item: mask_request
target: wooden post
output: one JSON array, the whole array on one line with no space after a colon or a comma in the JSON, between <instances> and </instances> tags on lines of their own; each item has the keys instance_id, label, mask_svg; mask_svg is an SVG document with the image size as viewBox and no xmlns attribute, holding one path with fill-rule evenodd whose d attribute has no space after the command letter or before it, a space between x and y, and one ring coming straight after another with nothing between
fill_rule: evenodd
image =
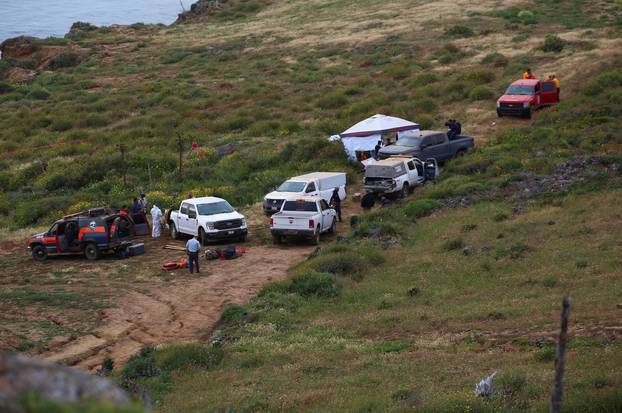
<instances>
[{"instance_id":1,"label":"wooden post","mask_svg":"<svg viewBox=\"0 0 622 413\"><path fill-rule=\"evenodd\" d=\"M563 392L563 380L565 361L566 344L568 339L567 331L568 325L568 320L570 305L570 300L569 296L565 296L563 300L563 305L561 319L560 331L557 350L557 355L555 365L555 379L553 391L551 396L550 413L560 413L562 404Z\"/></svg>"}]
</instances>

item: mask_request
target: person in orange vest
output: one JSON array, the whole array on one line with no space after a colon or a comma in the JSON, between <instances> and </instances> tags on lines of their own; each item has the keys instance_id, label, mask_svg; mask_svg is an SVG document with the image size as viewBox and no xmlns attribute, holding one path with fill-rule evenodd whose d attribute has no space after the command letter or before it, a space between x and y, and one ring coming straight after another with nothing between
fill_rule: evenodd
<instances>
[{"instance_id":1,"label":"person in orange vest","mask_svg":"<svg viewBox=\"0 0 622 413\"><path fill-rule=\"evenodd\" d=\"M557 94L557 98L559 102L560 96L560 82L558 78L557 79L555 74L553 74L549 76L549 80L553 82L556 88Z\"/></svg>"},{"instance_id":2,"label":"person in orange vest","mask_svg":"<svg viewBox=\"0 0 622 413\"><path fill-rule=\"evenodd\" d=\"M523 74L523 79L536 79L535 75L532 72L530 68L527 68L525 72Z\"/></svg>"}]
</instances>

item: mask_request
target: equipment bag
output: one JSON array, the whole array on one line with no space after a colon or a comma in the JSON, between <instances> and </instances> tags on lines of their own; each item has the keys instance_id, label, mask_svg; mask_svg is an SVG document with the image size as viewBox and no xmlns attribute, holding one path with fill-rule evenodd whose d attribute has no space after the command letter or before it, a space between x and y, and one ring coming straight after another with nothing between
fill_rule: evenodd
<instances>
[{"instance_id":1,"label":"equipment bag","mask_svg":"<svg viewBox=\"0 0 622 413\"><path fill-rule=\"evenodd\" d=\"M221 251L218 249L206 249L205 252L205 259L207 260L211 260L218 259L221 255Z\"/></svg>"}]
</instances>

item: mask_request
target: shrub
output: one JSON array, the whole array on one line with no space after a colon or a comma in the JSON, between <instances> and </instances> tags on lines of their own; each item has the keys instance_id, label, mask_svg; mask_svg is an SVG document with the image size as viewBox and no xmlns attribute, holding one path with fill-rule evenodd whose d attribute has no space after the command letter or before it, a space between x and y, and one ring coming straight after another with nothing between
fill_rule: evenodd
<instances>
[{"instance_id":1,"label":"shrub","mask_svg":"<svg viewBox=\"0 0 622 413\"><path fill-rule=\"evenodd\" d=\"M73 123L70 119L64 118L58 118L54 120L50 126L50 129L54 131L61 132L66 131L72 128L73 127Z\"/></svg>"},{"instance_id":2,"label":"shrub","mask_svg":"<svg viewBox=\"0 0 622 413\"><path fill-rule=\"evenodd\" d=\"M550 362L556 359L556 351L554 347L550 345L545 345L536 352L535 357L537 361L544 362Z\"/></svg>"},{"instance_id":3,"label":"shrub","mask_svg":"<svg viewBox=\"0 0 622 413\"><path fill-rule=\"evenodd\" d=\"M238 321L244 316L248 314L248 310L245 306L238 304L229 304L223 311L220 318L220 322L229 322Z\"/></svg>"},{"instance_id":4,"label":"shrub","mask_svg":"<svg viewBox=\"0 0 622 413\"><path fill-rule=\"evenodd\" d=\"M313 296L318 297L335 297L339 295L339 286L336 282L332 274L325 272L320 272L310 271L294 277L288 291L307 297Z\"/></svg>"},{"instance_id":5,"label":"shrub","mask_svg":"<svg viewBox=\"0 0 622 413\"><path fill-rule=\"evenodd\" d=\"M418 115L417 117L417 121L422 129L430 129L435 123L434 119L428 116L422 115Z\"/></svg>"},{"instance_id":6,"label":"shrub","mask_svg":"<svg viewBox=\"0 0 622 413\"><path fill-rule=\"evenodd\" d=\"M547 35L543 43L540 47L541 50L545 52L550 52L557 53L561 52L564 48L566 44L564 40L557 36L553 35Z\"/></svg>"},{"instance_id":7,"label":"shrub","mask_svg":"<svg viewBox=\"0 0 622 413\"><path fill-rule=\"evenodd\" d=\"M464 26L460 25L456 25L445 31L445 34L450 37L458 38L462 38L471 37L475 35L475 33L471 28Z\"/></svg>"},{"instance_id":8,"label":"shrub","mask_svg":"<svg viewBox=\"0 0 622 413\"><path fill-rule=\"evenodd\" d=\"M314 263L314 267L317 272L329 273L337 275L345 275L357 278L356 277L363 271L365 264L364 260L360 257L352 253L348 253L344 254L340 254L321 256L315 259Z\"/></svg>"},{"instance_id":9,"label":"shrub","mask_svg":"<svg viewBox=\"0 0 622 413\"><path fill-rule=\"evenodd\" d=\"M0 94L8 93L12 91L13 89L13 87L8 83L0 81Z\"/></svg>"},{"instance_id":10,"label":"shrub","mask_svg":"<svg viewBox=\"0 0 622 413\"><path fill-rule=\"evenodd\" d=\"M323 109L335 109L346 105L347 101L346 97L341 94L335 94L331 95L324 96L317 101L317 106Z\"/></svg>"},{"instance_id":11,"label":"shrub","mask_svg":"<svg viewBox=\"0 0 622 413\"><path fill-rule=\"evenodd\" d=\"M481 85L479 86L474 86L469 93L469 99L473 101L485 100L489 100L495 97L495 93L489 88L485 86Z\"/></svg>"},{"instance_id":12,"label":"shrub","mask_svg":"<svg viewBox=\"0 0 622 413\"><path fill-rule=\"evenodd\" d=\"M464 244L462 239L460 238L455 238L457 239L452 239L445 241L442 245L442 250L447 251L451 251L456 250L462 248Z\"/></svg>"},{"instance_id":13,"label":"shrub","mask_svg":"<svg viewBox=\"0 0 622 413\"><path fill-rule=\"evenodd\" d=\"M145 347L137 354L131 357L124 366L121 372L121 378L126 382L130 382L144 378L153 377L159 375L160 371L156 366L154 356L154 349L151 347Z\"/></svg>"},{"instance_id":14,"label":"shrub","mask_svg":"<svg viewBox=\"0 0 622 413\"><path fill-rule=\"evenodd\" d=\"M451 43L447 43L442 47L433 52L432 57L440 62L440 63L445 64L453 63L463 57L464 55L457 46Z\"/></svg>"},{"instance_id":15,"label":"shrub","mask_svg":"<svg viewBox=\"0 0 622 413\"><path fill-rule=\"evenodd\" d=\"M481 63L484 64L491 64L494 66L505 66L509 63L507 57L500 53L490 53L492 54L488 54L482 59Z\"/></svg>"},{"instance_id":16,"label":"shrub","mask_svg":"<svg viewBox=\"0 0 622 413\"><path fill-rule=\"evenodd\" d=\"M501 212L499 213L498 213L493 216L493 220L496 222L501 222L508 219L510 217L505 213Z\"/></svg>"},{"instance_id":17,"label":"shrub","mask_svg":"<svg viewBox=\"0 0 622 413\"><path fill-rule=\"evenodd\" d=\"M62 52L50 60L48 64L48 68L53 70L56 69L71 67L75 66L79 64L81 60L81 56L74 52Z\"/></svg>"},{"instance_id":18,"label":"shrub","mask_svg":"<svg viewBox=\"0 0 622 413\"><path fill-rule=\"evenodd\" d=\"M47 90L43 89L33 89L28 95L30 98L40 100L46 100L50 97L50 93Z\"/></svg>"},{"instance_id":19,"label":"shrub","mask_svg":"<svg viewBox=\"0 0 622 413\"><path fill-rule=\"evenodd\" d=\"M210 369L217 365L221 362L224 355L222 349L196 343L185 344L168 346L158 352L157 357L158 365L164 370L168 371L192 368Z\"/></svg>"},{"instance_id":20,"label":"shrub","mask_svg":"<svg viewBox=\"0 0 622 413\"><path fill-rule=\"evenodd\" d=\"M550 288L555 287L557 283L557 279L553 276L546 276L543 280L542 282L544 286Z\"/></svg>"},{"instance_id":21,"label":"shrub","mask_svg":"<svg viewBox=\"0 0 622 413\"><path fill-rule=\"evenodd\" d=\"M585 260L577 260L575 264L576 268L582 269L587 267L588 266L588 262Z\"/></svg>"},{"instance_id":22,"label":"shrub","mask_svg":"<svg viewBox=\"0 0 622 413\"><path fill-rule=\"evenodd\" d=\"M405 206L404 211L406 215L412 218L421 218L430 215L434 210L439 208L443 205L441 202L431 199L419 199L409 203Z\"/></svg>"},{"instance_id":23,"label":"shrub","mask_svg":"<svg viewBox=\"0 0 622 413\"><path fill-rule=\"evenodd\" d=\"M468 81L472 82L476 84L480 84L489 83L495 80L495 73L489 70L483 70L479 69L475 70L469 72L465 74L464 79Z\"/></svg>"},{"instance_id":24,"label":"shrub","mask_svg":"<svg viewBox=\"0 0 622 413\"><path fill-rule=\"evenodd\" d=\"M426 72L418 75L412 80L412 83L416 86L425 86L439 81L441 77L437 74L433 72Z\"/></svg>"}]
</instances>

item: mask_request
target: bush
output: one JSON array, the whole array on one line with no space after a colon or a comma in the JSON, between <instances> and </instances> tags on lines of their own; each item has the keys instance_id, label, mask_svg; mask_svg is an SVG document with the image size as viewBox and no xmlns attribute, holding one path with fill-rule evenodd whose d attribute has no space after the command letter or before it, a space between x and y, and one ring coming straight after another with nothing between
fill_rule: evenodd
<instances>
[{"instance_id":1,"label":"bush","mask_svg":"<svg viewBox=\"0 0 622 413\"><path fill-rule=\"evenodd\" d=\"M564 48L566 44L564 40L557 36L553 35L546 35L544 42L540 47L541 50L545 52L550 52L557 53L561 52Z\"/></svg>"},{"instance_id":2,"label":"bush","mask_svg":"<svg viewBox=\"0 0 622 413\"><path fill-rule=\"evenodd\" d=\"M58 118L54 120L50 126L51 131L61 132L66 131L72 128L73 128L73 123L70 119L62 118Z\"/></svg>"},{"instance_id":3,"label":"bush","mask_svg":"<svg viewBox=\"0 0 622 413\"><path fill-rule=\"evenodd\" d=\"M325 272L320 272L310 271L294 277L289 288L288 287L289 292L295 293L304 297L309 297L311 296L329 298L339 296L339 286L336 282L332 274Z\"/></svg>"},{"instance_id":4,"label":"bush","mask_svg":"<svg viewBox=\"0 0 622 413\"><path fill-rule=\"evenodd\" d=\"M469 93L469 99L473 101L485 100L489 100L495 97L495 93L489 88L485 86L481 85L479 86L474 86Z\"/></svg>"},{"instance_id":5,"label":"bush","mask_svg":"<svg viewBox=\"0 0 622 413\"><path fill-rule=\"evenodd\" d=\"M439 81L441 77L437 74L433 72L426 72L418 75L412 80L412 83L416 86L425 86Z\"/></svg>"},{"instance_id":6,"label":"bush","mask_svg":"<svg viewBox=\"0 0 622 413\"><path fill-rule=\"evenodd\" d=\"M441 202L431 199L420 199L409 203L405 206L404 211L408 217L415 218L421 218L429 215L436 209L441 208L443 204Z\"/></svg>"},{"instance_id":7,"label":"bush","mask_svg":"<svg viewBox=\"0 0 622 413\"><path fill-rule=\"evenodd\" d=\"M8 93L12 91L13 89L13 87L8 83L0 81L0 94Z\"/></svg>"},{"instance_id":8,"label":"bush","mask_svg":"<svg viewBox=\"0 0 622 413\"><path fill-rule=\"evenodd\" d=\"M245 306L238 304L229 304L223 311L220 318L220 322L229 322L238 321L244 316L248 314L248 310Z\"/></svg>"},{"instance_id":9,"label":"bush","mask_svg":"<svg viewBox=\"0 0 622 413\"><path fill-rule=\"evenodd\" d=\"M535 357L537 361L544 362L550 362L555 360L556 356L556 351L554 347L550 345L545 345L536 352Z\"/></svg>"},{"instance_id":10,"label":"bush","mask_svg":"<svg viewBox=\"0 0 622 413\"><path fill-rule=\"evenodd\" d=\"M157 353L158 366L167 371L178 370L192 368L210 369L216 366L222 361L224 354L222 349L209 346L197 343L174 345L165 347Z\"/></svg>"},{"instance_id":11,"label":"bush","mask_svg":"<svg viewBox=\"0 0 622 413\"><path fill-rule=\"evenodd\" d=\"M81 60L81 56L79 54L72 52L62 52L50 60L48 64L48 68L53 70L56 69L71 67L75 66L79 64Z\"/></svg>"},{"instance_id":12,"label":"bush","mask_svg":"<svg viewBox=\"0 0 622 413\"><path fill-rule=\"evenodd\" d=\"M507 57L500 53L492 53L487 55L482 59L481 63L484 64L491 64L494 66L505 66L509 63Z\"/></svg>"},{"instance_id":13,"label":"bush","mask_svg":"<svg viewBox=\"0 0 622 413\"><path fill-rule=\"evenodd\" d=\"M321 98L317 101L317 106L323 109L336 109L346 105L347 101L346 97L341 94L334 94L332 95L328 95Z\"/></svg>"},{"instance_id":14,"label":"bush","mask_svg":"<svg viewBox=\"0 0 622 413\"><path fill-rule=\"evenodd\" d=\"M50 93L47 90L43 89L34 89L27 95L32 99L42 100L46 100L50 97Z\"/></svg>"},{"instance_id":15,"label":"bush","mask_svg":"<svg viewBox=\"0 0 622 413\"><path fill-rule=\"evenodd\" d=\"M154 356L154 349L151 347L145 347L140 352L129 359L121 371L121 377L124 382L130 382L144 378L153 377L159 375L160 371L156 366Z\"/></svg>"},{"instance_id":16,"label":"bush","mask_svg":"<svg viewBox=\"0 0 622 413\"><path fill-rule=\"evenodd\" d=\"M464 244L462 239L460 238L455 238L457 239L452 239L445 241L442 245L442 250L447 251L451 251L455 250L460 249L462 248Z\"/></svg>"},{"instance_id":17,"label":"bush","mask_svg":"<svg viewBox=\"0 0 622 413\"><path fill-rule=\"evenodd\" d=\"M359 256L352 253L348 253L344 254L340 254L321 256L315 259L313 266L317 272L329 273L337 275L358 276L363 270L365 266L364 260Z\"/></svg>"},{"instance_id":18,"label":"bush","mask_svg":"<svg viewBox=\"0 0 622 413\"><path fill-rule=\"evenodd\" d=\"M459 38L464 38L471 37L475 35L475 33L471 28L464 26L460 25L456 25L447 30L446 30L445 34L450 37Z\"/></svg>"}]
</instances>

